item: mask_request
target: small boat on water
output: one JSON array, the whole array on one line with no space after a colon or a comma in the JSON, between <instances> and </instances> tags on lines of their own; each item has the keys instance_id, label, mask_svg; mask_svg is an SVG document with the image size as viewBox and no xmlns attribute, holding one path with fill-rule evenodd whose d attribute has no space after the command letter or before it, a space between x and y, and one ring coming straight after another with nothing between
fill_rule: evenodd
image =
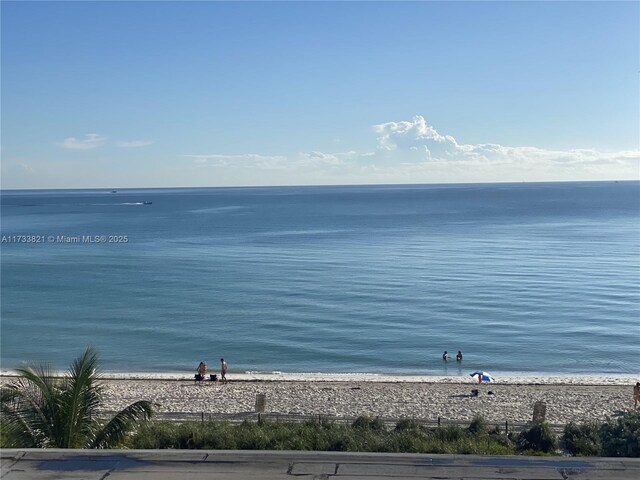
<instances>
[{"instance_id":1,"label":"small boat on water","mask_svg":"<svg viewBox=\"0 0 640 480\"><path fill-rule=\"evenodd\" d=\"M150 205L153 203L150 201L145 201L144 200L143 205Z\"/></svg>"},{"instance_id":2,"label":"small boat on water","mask_svg":"<svg viewBox=\"0 0 640 480\"><path fill-rule=\"evenodd\" d=\"M111 190L111 193L117 193L117 190Z\"/></svg>"}]
</instances>

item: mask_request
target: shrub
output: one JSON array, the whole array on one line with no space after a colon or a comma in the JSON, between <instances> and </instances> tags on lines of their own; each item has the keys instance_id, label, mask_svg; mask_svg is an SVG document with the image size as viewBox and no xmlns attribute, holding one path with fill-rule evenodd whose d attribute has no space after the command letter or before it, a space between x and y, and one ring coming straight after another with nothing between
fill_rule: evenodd
<instances>
[{"instance_id":1,"label":"shrub","mask_svg":"<svg viewBox=\"0 0 640 480\"><path fill-rule=\"evenodd\" d=\"M385 429L384 422L378 417L372 418L365 416L360 416L352 423L352 427L358 429L365 430L384 431Z\"/></svg>"},{"instance_id":2,"label":"shrub","mask_svg":"<svg viewBox=\"0 0 640 480\"><path fill-rule=\"evenodd\" d=\"M265 421L259 423L246 421L238 425L220 421L175 423L168 421L156 421L142 427L128 441L126 448L156 449L163 448L201 449L253 449L382 452L429 453L459 454L464 453L501 455L514 453L514 447L502 436L484 435L480 436L472 435L466 429L456 426L429 429L422 427L414 420L402 420L393 431L385 429L381 420L362 417L352 425L329 422L310 421L303 423L292 423Z\"/></svg>"},{"instance_id":3,"label":"shrub","mask_svg":"<svg viewBox=\"0 0 640 480\"><path fill-rule=\"evenodd\" d=\"M330 439L328 446L328 451L355 451L354 446L354 440L350 437L346 435Z\"/></svg>"},{"instance_id":4,"label":"shrub","mask_svg":"<svg viewBox=\"0 0 640 480\"><path fill-rule=\"evenodd\" d=\"M469 432L475 435L487 434L489 428L485 418L477 414L473 419L471 423L468 428Z\"/></svg>"},{"instance_id":5,"label":"shrub","mask_svg":"<svg viewBox=\"0 0 640 480\"><path fill-rule=\"evenodd\" d=\"M177 435L178 425L171 422L155 421L142 426L132 437L131 442L133 449L156 449L175 448L177 443Z\"/></svg>"},{"instance_id":6,"label":"shrub","mask_svg":"<svg viewBox=\"0 0 640 480\"><path fill-rule=\"evenodd\" d=\"M315 419L311 420L307 420L302 424L309 426L320 429L331 429L336 426L336 422L322 416L317 420Z\"/></svg>"},{"instance_id":7,"label":"shrub","mask_svg":"<svg viewBox=\"0 0 640 480\"><path fill-rule=\"evenodd\" d=\"M533 423L530 427L519 434L516 439L516 447L522 451L536 451L548 453L554 452L558 446L558 441L554 434L551 431L549 424L545 422L538 421Z\"/></svg>"},{"instance_id":8,"label":"shrub","mask_svg":"<svg viewBox=\"0 0 640 480\"><path fill-rule=\"evenodd\" d=\"M169 421L156 421L142 427L128 440L127 447L138 449L165 449L169 448L186 449L237 449L235 433L237 428L225 422L210 421L205 423L195 422L176 423Z\"/></svg>"},{"instance_id":9,"label":"shrub","mask_svg":"<svg viewBox=\"0 0 640 480\"><path fill-rule=\"evenodd\" d=\"M598 456L601 450L600 428L596 423L592 423L580 425L573 423L569 423L564 427L563 439L565 446L568 452L574 455L593 456Z\"/></svg>"},{"instance_id":10,"label":"shrub","mask_svg":"<svg viewBox=\"0 0 640 480\"><path fill-rule=\"evenodd\" d=\"M631 412L624 414L613 423L604 423L600 429L600 437L602 445L601 453L603 456L628 457L640 457L640 412Z\"/></svg>"},{"instance_id":11,"label":"shrub","mask_svg":"<svg viewBox=\"0 0 640 480\"><path fill-rule=\"evenodd\" d=\"M489 440L494 443L503 447L510 449L514 449L515 445L509 436L510 435L500 433L497 429L489 432Z\"/></svg>"},{"instance_id":12,"label":"shrub","mask_svg":"<svg viewBox=\"0 0 640 480\"><path fill-rule=\"evenodd\" d=\"M480 438L476 439L473 446L473 450L469 452L470 454L481 455L511 455L515 454L515 449L512 442L504 434L499 436Z\"/></svg>"},{"instance_id":13,"label":"shrub","mask_svg":"<svg viewBox=\"0 0 640 480\"><path fill-rule=\"evenodd\" d=\"M395 429L396 432L409 431L418 431L422 428L420 424L417 420L406 418L404 418L399 420L396 424Z\"/></svg>"},{"instance_id":14,"label":"shrub","mask_svg":"<svg viewBox=\"0 0 640 480\"><path fill-rule=\"evenodd\" d=\"M466 438L470 435L468 431L461 427L454 425L450 425L446 426L433 429L431 431L435 437L439 440L443 442L456 442L462 440Z\"/></svg>"}]
</instances>

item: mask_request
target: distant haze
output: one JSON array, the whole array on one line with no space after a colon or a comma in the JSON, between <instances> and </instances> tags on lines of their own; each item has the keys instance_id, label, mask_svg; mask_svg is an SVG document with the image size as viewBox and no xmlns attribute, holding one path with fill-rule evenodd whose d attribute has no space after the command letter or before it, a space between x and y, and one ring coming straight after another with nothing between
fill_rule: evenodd
<instances>
[{"instance_id":1,"label":"distant haze","mask_svg":"<svg viewBox=\"0 0 640 480\"><path fill-rule=\"evenodd\" d=\"M640 178L638 67L640 3L631 2L1 2L2 147L1 184L3 189L274 185L448 183L546 181L635 180Z\"/></svg>"}]
</instances>

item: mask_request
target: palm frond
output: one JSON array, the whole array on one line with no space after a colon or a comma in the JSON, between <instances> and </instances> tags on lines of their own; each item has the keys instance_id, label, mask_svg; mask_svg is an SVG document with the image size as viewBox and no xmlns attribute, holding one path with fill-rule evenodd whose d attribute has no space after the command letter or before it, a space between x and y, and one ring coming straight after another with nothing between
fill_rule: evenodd
<instances>
[{"instance_id":1,"label":"palm frond","mask_svg":"<svg viewBox=\"0 0 640 480\"><path fill-rule=\"evenodd\" d=\"M6 437L10 447L18 447L35 448L39 446L38 435L24 418L23 416L16 412L15 406L20 400L19 392L10 387L3 387L0 393L0 410L1 420L6 433Z\"/></svg>"},{"instance_id":2,"label":"palm frond","mask_svg":"<svg viewBox=\"0 0 640 480\"><path fill-rule=\"evenodd\" d=\"M101 400L102 387L98 381L98 367L99 357L97 352L91 347L87 347L83 353L72 363L65 381L64 393L62 397L63 407L65 414L65 420L60 447L69 448L79 448L84 444L87 437L92 437L97 427L94 417L96 411L99 407Z\"/></svg>"},{"instance_id":3,"label":"palm frond","mask_svg":"<svg viewBox=\"0 0 640 480\"><path fill-rule=\"evenodd\" d=\"M96 418L102 399L103 388L98 371L98 354L92 347L88 347L72 364L66 376L62 378L56 377L47 365L31 368L19 368L16 380L0 389L1 413L2 428L6 435L6 442L18 448L29 447L41 447L76 448L86 447L103 448L113 445L123 439L124 435L153 414L152 404L147 401L137 402L122 410L102 428Z\"/></svg>"},{"instance_id":4,"label":"palm frond","mask_svg":"<svg viewBox=\"0 0 640 480\"><path fill-rule=\"evenodd\" d=\"M118 413L105 425L88 446L90 448L103 448L115 445L124 439L125 435L140 424L140 423L149 419L153 416L154 410L154 403L147 401L138 401L125 408Z\"/></svg>"},{"instance_id":5,"label":"palm frond","mask_svg":"<svg viewBox=\"0 0 640 480\"><path fill-rule=\"evenodd\" d=\"M60 382L53 374L48 365L41 365L37 367L21 368L17 369L19 377L3 389L2 399L2 412L8 431L22 442L39 447L50 446L49 439L55 436L55 432L59 429L58 415L59 405Z\"/></svg>"}]
</instances>

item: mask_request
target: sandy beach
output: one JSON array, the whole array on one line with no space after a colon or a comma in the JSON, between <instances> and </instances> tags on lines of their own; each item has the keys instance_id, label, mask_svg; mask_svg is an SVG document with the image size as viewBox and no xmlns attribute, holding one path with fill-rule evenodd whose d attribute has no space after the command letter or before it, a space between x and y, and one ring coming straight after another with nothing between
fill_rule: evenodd
<instances>
[{"instance_id":1,"label":"sandy beach","mask_svg":"<svg viewBox=\"0 0 640 480\"><path fill-rule=\"evenodd\" d=\"M234 414L254 412L256 394L266 394L266 412L282 414L326 415L352 417L362 415L390 417L407 417L429 420L441 419L452 421L470 420L478 413L493 422L525 422L531 420L534 403L538 401L546 402L548 422L562 424L572 421L602 420L632 409L633 378L621 377L548 377L544 379L530 377L480 385L459 377L395 377L391 380L383 376L349 376L331 375L302 380L295 376L242 374L225 384L208 381L198 384L183 375L151 380L143 374L131 374L124 378L113 375L104 375L106 410L117 410L135 401L143 399L157 403L159 413L178 413ZM481 393L477 397L471 396L471 391L477 387ZM0 383L10 381L12 376L2 376Z\"/></svg>"}]
</instances>

